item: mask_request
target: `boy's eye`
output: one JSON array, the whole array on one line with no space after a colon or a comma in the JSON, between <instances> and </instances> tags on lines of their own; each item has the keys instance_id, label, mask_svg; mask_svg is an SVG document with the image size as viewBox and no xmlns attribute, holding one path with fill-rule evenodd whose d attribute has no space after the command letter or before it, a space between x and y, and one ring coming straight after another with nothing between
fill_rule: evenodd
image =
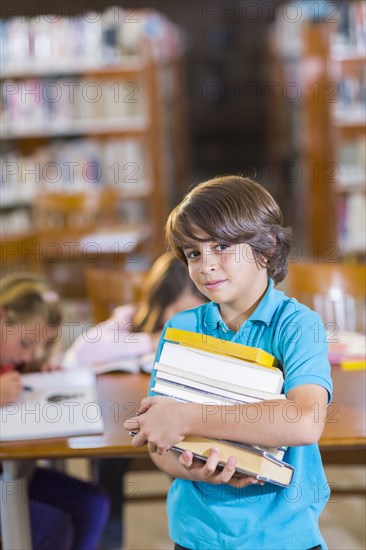
<instances>
[{"instance_id":1,"label":"boy's eye","mask_svg":"<svg viewBox=\"0 0 366 550\"><path fill-rule=\"evenodd\" d=\"M230 244L224 243L220 243L216 245L215 248L218 251L223 251L230 247Z\"/></svg>"},{"instance_id":2,"label":"boy's eye","mask_svg":"<svg viewBox=\"0 0 366 550\"><path fill-rule=\"evenodd\" d=\"M187 259L187 260L196 258L199 254L199 252L197 251L187 251L186 253L185 251L185 255Z\"/></svg>"}]
</instances>

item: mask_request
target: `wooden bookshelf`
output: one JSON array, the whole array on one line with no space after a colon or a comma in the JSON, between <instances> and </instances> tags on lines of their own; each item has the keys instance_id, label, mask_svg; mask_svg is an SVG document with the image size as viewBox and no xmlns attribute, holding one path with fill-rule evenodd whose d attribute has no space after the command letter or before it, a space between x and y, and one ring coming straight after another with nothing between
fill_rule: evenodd
<instances>
[{"instance_id":1,"label":"wooden bookshelf","mask_svg":"<svg viewBox=\"0 0 366 550\"><path fill-rule=\"evenodd\" d=\"M0 209L2 224L1 242L18 241L17 233L24 236L28 218L28 232L34 236L34 231L42 231L34 222L35 204L39 195L50 193L96 193L102 188L110 188L118 192L120 209L120 222L137 228L148 225L152 232L142 252L150 264L164 249L163 229L169 211L174 205L175 188L184 180L181 158L186 159L185 147L186 121L180 105L184 103L181 75L183 63L183 50L178 29L163 18L152 17L151 21L165 29L168 43L165 50L150 37L144 35L144 22L153 12L139 12L136 20L141 25L131 53L131 36L128 44L116 43L115 59L111 60L110 44L104 45L104 25L112 25L112 33L118 33L117 19L124 37L123 17L119 8L112 8L101 14L100 26L92 25L92 31L100 34L99 52L94 43L95 57L83 54L82 59L73 58L69 50L67 58L46 56L41 60L34 57L34 51L24 51L24 58L9 59L4 64L1 80L3 91L3 119L1 127L2 159L6 177L0 185L5 204ZM10 40L12 31L22 35L25 44L32 32L46 32L42 25L35 25L32 19L19 18L10 22L5 37ZM181 149L180 157L170 156L178 141ZM84 17L82 32L93 40ZM21 208L25 212L21 219L17 229L17 215ZM66 31L72 22L64 20ZM44 242L45 228L39 238ZM109 57L103 58L106 46ZM173 84L165 91L167 81ZM70 177L70 165L73 171Z\"/></svg>"},{"instance_id":2,"label":"wooden bookshelf","mask_svg":"<svg viewBox=\"0 0 366 550\"><path fill-rule=\"evenodd\" d=\"M280 167L277 171L277 187L283 186L287 192L283 195L285 215L289 223L293 226L300 254L317 260L334 261L340 259L365 260L365 211L366 172L365 157L366 141L365 124L366 120L365 99L365 39L365 3L357 1L341 3L339 9L339 21L311 20L303 16L297 23L291 23L292 43L282 20L276 22L269 46L272 75L272 80L280 84L268 111L271 160ZM297 101L286 101L282 92L294 83L300 92ZM299 175L296 181L286 181L286 171L283 167L293 163ZM363 33L359 32L355 38L353 29L345 26L344 18L349 19L350 25L363 26Z\"/></svg>"}]
</instances>

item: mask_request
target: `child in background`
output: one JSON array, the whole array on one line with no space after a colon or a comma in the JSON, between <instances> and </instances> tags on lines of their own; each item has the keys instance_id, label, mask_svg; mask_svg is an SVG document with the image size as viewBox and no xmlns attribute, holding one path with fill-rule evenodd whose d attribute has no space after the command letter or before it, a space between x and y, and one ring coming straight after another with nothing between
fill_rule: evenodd
<instances>
[{"instance_id":1,"label":"child in background","mask_svg":"<svg viewBox=\"0 0 366 550\"><path fill-rule=\"evenodd\" d=\"M21 373L34 369L35 365L41 366L50 364L53 349L59 337L59 330L61 323L61 315L58 295L42 277L29 274L5 276L0 282L0 330L1 338L0 359L0 407L15 401L22 391ZM30 516L33 547L38 550L95 550L107 519L109 507L108 498L100 488L93 484L84 482L58 472L44 468L37 468L29 481Z\"/></svg>"},{"instance_id":2,"label":"child in background","mask_svg":"<svg viewBox=\"0 0 366 550\"><path fill-rule=\"evenodd\" d=\"M68 368L102 362L109 362L133 357L137 358L155 352L164 324L171 316L180 311L196 307L207 300L197 289L190 279L186 266L169 251L158 258L149 272L142 291L142 299L140 304L130 304L116 308L111 318L98 325L100 338L95 343L90 330L88 342L81 335L64 356L63 365ZM102 538L103 549L120 547L123 536L121 519L123 502L122 479L129 463L128 459L111 458L96 460L97 480L107 490L111 500L111 515ZM118 332L116 338L116 322L118 326ZM153 361L151 356L151 367Z\"/></svg>"},{"instance_id":3,"label":"child in background","mask_svg":"<svg viewBox=\"0 0 366 550\"><path fill-rule=\"evenodd\" d=\"M61 365L66 369L84 366L91 366L126 359L142 357L155 351L165 322L175 313L184 309L188 309L202 304L204 297L195 287L189 277L187 268L171 253L167 252L159 257L153 265L143 286L140 304L128 304L116 308L109 319L95 326L94 331L91 327L88 332L88 341L81 335L66 352Z\"/></svg>"},{"instance_id":4,"label":"child in background","mask_svg":"<svg viewBox=\"0 0 366 550\"><path fill-rule=\"evenodd\" d=\"M275 356L283 366L285 400L256 402L256 421L246 404L220 406L206 415L204 405L182 402L156 395L143 399L138 415L124 422L126 430L140 430L133 440L134 446L141 446L147 441L151 456L157 466L175 478L169 493L167 506L170 532L177 549L260 549L305 550L311 548L327 548L318 527L318 517L329 497L329 489L324 473L317 443L324 428L327 405L331 397L332 388L327 351L327 340L321 319L316 313L274 288L286 275L290 243L290 232L283 227L280 209L270 194L256 182L239 176L227 176L202 183L192 190L170 215L166 228L168 243L177 256L187 264L190 276L198 289L213 301L198 308L175 315L165 326L188 330L264 349ZM289 488L256 481L252 476L235 476L235 456L230 457L222 471L217 468L220 458L217 449L213 448L205 464L195 459L189 450L179 455L168 449L188 435L230 440L265 446L288 446L284 460L294 466L294 478ZM162 349L162 339L155 356L158 362ZM319 329L320 338L314 338L314 325Z\"/></svg>"}]
</instances>

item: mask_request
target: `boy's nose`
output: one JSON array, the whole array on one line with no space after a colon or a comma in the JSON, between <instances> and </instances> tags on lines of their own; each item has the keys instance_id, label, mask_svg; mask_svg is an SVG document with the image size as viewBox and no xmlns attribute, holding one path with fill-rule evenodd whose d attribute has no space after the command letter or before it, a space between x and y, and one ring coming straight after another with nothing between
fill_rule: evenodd
<instances>
[{"instance_id":1,"label":"boy's nose","mask_svg":"<svg viewBox=\"0 0 366 550\"><path fill-rule=\"evenodd\" d=\"M209 258L205 261L204 261L201 263L200 272L203 274L209 273L216 270L217 268L217 264L212 257L210 260Z\"/></svg>"}]
</instances>

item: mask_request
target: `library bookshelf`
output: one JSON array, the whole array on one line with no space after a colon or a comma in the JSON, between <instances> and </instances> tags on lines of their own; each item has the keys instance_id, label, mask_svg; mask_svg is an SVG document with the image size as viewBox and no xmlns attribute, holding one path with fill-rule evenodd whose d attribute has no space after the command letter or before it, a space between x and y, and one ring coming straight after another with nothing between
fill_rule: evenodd
<instances>
[{"instance_id":1,"label":"library bookshelf","mask_svg":"<svg viewBox=\"0 0 366 550\"><path fill-rule=\"evenodd\" d=\"M171 149L179 139L181 151L188 145L184 139L186 119L181 111L183 90L181 79L184 51L179 30L158 14L151 11L136 12L135 27L125 24L126 12L119 8L112 8L93 18L93 25L81 15L70 20L63 17L43 21L39 18L17 18L3 22L6 59L1 77L3 121L1 127L2 155L1 207L2 227L1 240L7 251L11 242L27 242L27 233L40 244L45 244L49 235L61 234L64 229L81 237L83 233L82 218L87 217L85 232L109 228L122 231L125 225L129 235L148 227L139 250L146 267L164 250L163 227L177 186L185 185L186 169ZM57 210L52 218L52 205L63 199L71 204L81 195L94 200L84 200L75 216L70 216L74 229ZM23 52L13 51L9 45L13 34L23 46ZM37 40L49 50L46 54L37 49ZM80 52L80 42L83 37L88 46ZM6 270L6 258L2 253L2 264ZM88 213L82 205L94 206ZM104 200L109 191L112 200ZM47 209L46 216L42 215L42 207Z\"/></svg>"},{"instance_id":2,"label":"library bookshelf","mask_svg":"<svg viewBox=\"0 0 366 550\"><path fill-rule=\"evenodd\" d=\"M365 236L366 184L365 82L366 58L365 3L356 1L340 3L333 18L311 18L303 17L293 24L278 18L274 26L269 45L269 55L272 79L280 84L274 95L274 101L269 110L269 137L272 161L282 168L277 171L277 186L284 185L287 192L284 199L288 222L294 227L299 246L297 251L302 255L321 261L364 261L366 246ZM283 90L292 90L292 95L284 96Z\"/></svg>"}]
</instances>

